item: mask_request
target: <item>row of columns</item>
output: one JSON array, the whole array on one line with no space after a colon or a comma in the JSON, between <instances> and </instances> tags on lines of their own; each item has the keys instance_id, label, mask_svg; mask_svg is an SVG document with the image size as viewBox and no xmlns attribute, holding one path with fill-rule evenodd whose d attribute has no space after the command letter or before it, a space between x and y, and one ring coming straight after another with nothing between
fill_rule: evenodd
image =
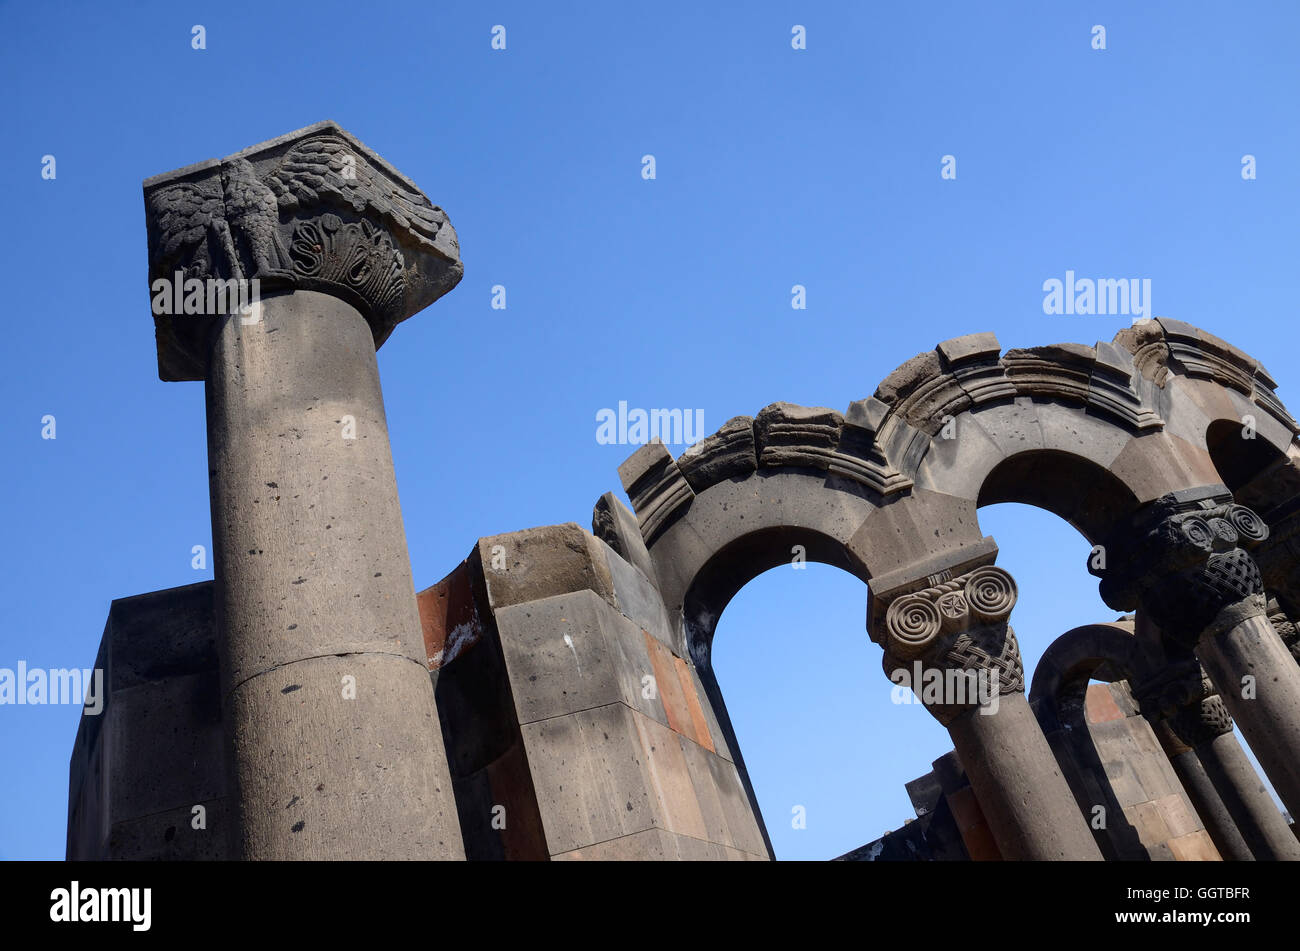
<instances>
[{"instance_id":1,"label":"row of columns","mask_svg":"<svg viewBox=\"0 0 1300 951\"><path fill-rule=\"evenodd\" d=\"M267 295L250 314L155 313L161 377L205 381L218 617L237 806L236 854L244 858L462 857L434 696L428 679L376 364L376 349L396 325L452 288L462 275L454 229L409 180L342 130L327 122L145 183L152 293L158 281L260 281ZM1023 666L1009 616L1017 598L1014 581L988 557L873 592L871 635L885 647L885 668L967 685L965 695L944 694L926 706L948 729L1003 855L1015 859L1098 859L1102 858L1024 696ZM1102 574L1102 596L1120 610L1140 608L1162 628L1186 636L1292 814L1300 815L1300 670L1266 615L1260 571L1246 550L1268 539L1268 526L1243 506L1169 497L1152 505L1113 551L1124 556ZM1249 790L1244 757L1229 733L1181 738L1176 758L1233 852L1284 856L1281 833ZM1268 561L1291 603L1300 606L1286 549ZM164 301L189 299L189 286L164 289Z\"/></svg>"},{"instance_id":2,"label":"row of columns","mask_svg":"<svg viewBox=\"0 0 1300 951\"><path fill-rule=\"evenodd\" d=\"M1130 683L1141 712L1147 718L1198 814L1224 860L1300 860L1300 845L1252 766L1234 733L1232 717L1207 672L1195 657L1188 654ZM1139 624L1138 636L1151 636L1149 625Z\"/></svg>"},{"instance_id":3,"label":"row of columns","mask_svg":"<svg viewBox=\"0 0 1300 951\"><path fill-rule=\"evenodd\" d=\"M1221 853L1227 858L1300 860L1300 845L1265 790L1231 730L1235 718L1289 812L1300 816L1300 665L1269 615L1261 573L1250 553L1269 540L1270 528L1252 511L1210 491L1166 496L1146 507L1088 562L1107 604L1119 611L1135 611L1157 628L1188 674L1173 668L1154 672L1159 691L1140 686L1134 691ZM868 616L871 636L885 648L885 670L895 682L945 685L929 694L914 688L931 713L947 727L1003 855L1016 859L1099 859L1100 853L1026 701L1019 651L1008 618L1017 596L1011 575L991 564L995 552L941 570L927 564L926 573L885 589L873 582ZM963 683L991 685L999 699L992 705L969 689L959 697ZM1192 677L1194 687L1176 685Z\"/></svg>"}]
</instances>

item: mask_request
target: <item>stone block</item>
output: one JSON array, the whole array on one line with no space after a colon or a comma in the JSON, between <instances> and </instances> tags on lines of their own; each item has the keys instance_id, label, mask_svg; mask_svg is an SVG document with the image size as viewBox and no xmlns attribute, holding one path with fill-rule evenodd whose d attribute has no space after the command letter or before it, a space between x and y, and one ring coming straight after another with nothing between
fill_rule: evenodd
<instances>
[{"instance_id":1,"label":"stone block","mask_svg":"<svg viewBox=\"0 0 1300 951\"><path fill-rule=\"evenodd\" d=\"M1126 806L1123 811L1125 816L1136 831L1143 845L1150 846L1167 842L1172 836L1161 811L1153 800Z\"/></svg>"},{"instance_id":2,"label":"stone block","mask_svg":"<svg viewBox=\"0 0 1300 951\"><path fill-rule=\"evenodd\" d=\"M603 545L573 522L479 539L478 556L483 566L488 602L494 610L561 594L586 590L593 591L611 604L615 603L612 583Z\"/></svg>"},{"instance_id":3,"label":"stone block","mask_svg":"<svg viewBox=\"0 0 1300 951\"><path fill-rule=\"evenodd\" d=\"M1176 861L1218 861L1222 860L1207 832L1201 830L1171 839L1166 843Z\"/></svg>"},{"instance_id":4,"label":"stone block","mask_svg":"<svg viewBox=\"0 0 1300 951\"><path fill-rule=\"evenodd\" d=\"M757 457L753 418L746 416L737 416L729 420L716 432L684 450L677 460L677 466L688 483L697 494L709 487L724 480L748 475L757 469Z\"/></svg>"},{"instance_id":5,"label":"stone block","mask_svg":"<svg viewBox=\"0 0 1300 951\"><path fill-rule=\"evenodd\" d=\"M436 670L450 663L482 639L483 624L473 586L471 564L466 560L437 584L417 593L417 602L429 670Z\"/></svg>"},{"instance_id":6,"label":"stone block","mask_svg":"<svg viewBox=\"0 0 1300 951\"><path fill-rule=\"evenodd\" d=\"M1179 791L1153 800L1153 805L1159 812L1169 830L1172 838L1189 834L1205 828L1183 792Z\"/></svg>"},{"instance_id":7,"label":"stone block","mask_svg":"<svg viewBox=\"0 0 1300 951\"><path fill-rule=\"evenodd\" d=\"M523 725L522 730L549 851L554 856L656 827L656 799L645 777L644 754L633 718L637 715L623 703L612 704Z\"/></svg>"},{"instance_id":8,"label":"stone block","mask_svg":"<svg viewBox=\"0 0 1300 951\"><path fill-rule=\"evenodd\" d=\"M592 534L605 542L625 561L638 570L648 579L655 579L654 567L642 536L636 516L611 492L606 492L597 502L593 510ZM609 560L612 568L614 560Z\"/></svg>"},{"instance_id":9,"label":"stone block","mask_svg":"<svg viewBox=\"0 0 1300 951\"><path fill-rule=\"evenodd\" d=\"M657 587L641 570L627 562L602 541L605 552L616 604L623 614L644 630L649 632L671 647L673 642L673 629Z\"/></svg>"},{"instance_id":10,"label":"stone block","mask_svg":"<svg viewBox=\"0 0 1300 951\"><path fill-rule=\"evenodd\" d=\"M967 786L950 793L946 798L961 835L963 842L972 861L1001 861L1002 857L980 806L971 787Z\"/></svg>"},{"instance_id":11,"label":"stone block","mask_svg":"<svg viewBox=\"0 0 1300 951\"><path fill-rule=\"evenodd\" d=\"M678 735L653 719L634 713L633 720L641 747L647 780L655 803L656 823L672 831L698 839L705 839L707 834L704 821Z\"/></svg>"},{"instance_id":12,"label":"stone block","mask_svg":"<svg viewBox=\"0 0 1300 951\"><path fill-rule=\"evenodd\" d=\"M113 705L110 787L112 802L110 813L113 823L223 797L227 791L224 737L220 717L211 714L221 708L216 672L168 678L117 692Z\"/></svg>"},{"instance_id":13,"label":"stone block","mask_svg":"<svg viewBox=\"0 0 1300 951\"><path fill-rule=\"evenodd\" d=\"M193 861L202 860L221 861L234 858L230 846L232 838L230 824L233 820L231 805L226 797L184 804L166 810L116 823L110 831L106 857L136 861ZM193 827L201 815L203 828ZM202 807L202 813L195 813L195 807Z\"/></svg>"},{"instance_id":14,"label":"stone block","mask_svg":"<svg viewBox=\"0 0 1300 951\"><path fill-rule=\"evenodd\" d=\"M656 828L645 830L553 855L552 859L556 861L662 861L675 860L677 856L676 844L671 834L665 830Z\"/></svg>"},{"instance_id":15,"label":"stone block","mask_svg":"<svg viewBox=\"0 0 1300 951\"><path fill-rule=\"evenodd\" d=\"M496 623L520 724L524 724L621 701L633 707L633 697L641 696L641 678L651 671L648 664L633 665L624 646L643 640L640 629L592 591L579 591L497 609Z\"/></svg>"},{"instance_id":16,"label":"stone block","mask_svg":"<svg viewBox=\"0 0 1300 951\"><path fill-rule=\"evenodd\" d=\"M1122 720L1126 717L1119 709L1106 684L1090 684L1087 689L1085 699L1085 713L1088 724L1093 724L1110 721Z\"/></svg>"}]
</instances>

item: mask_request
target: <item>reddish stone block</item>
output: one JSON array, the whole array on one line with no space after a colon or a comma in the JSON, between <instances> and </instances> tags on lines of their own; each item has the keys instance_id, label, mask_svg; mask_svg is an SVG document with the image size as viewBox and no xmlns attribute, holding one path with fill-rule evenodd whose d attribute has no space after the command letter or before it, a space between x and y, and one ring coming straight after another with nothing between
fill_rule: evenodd
<instances>
[{"instance_id":1,"label":"reddish stone block","mask_svg":"<svg viewBox=\"0 0 1300 951\"><path fill-rule=\"evenodd\" d=\"M1125 719L1125 715L1118 707L1108 686L1104 684L1092 684L1087 687L1085 702L1085 714L1088 723L1098 723Z\"/></svg>"},{"instance_id":2,"label":"reddish stone block","mask_svg":"<svg viewBox=\"0 0 1300 951\"><path fill-rule=\"evenodd\" d=\"M946 797L949 806L971 860L976 861L1001 861L1002 857L972 787L964 786Z\"/></svg>"},{"instance_id":3,"label":"reddish stone block","mask_svg":"<svg viewBox=\"0 0 1300 951\"><path fill-rule=\"evenodd\" d=\"M428 666L431 671L446 665L462 652L477 643L481 636L482 628L474 596L469 562L463 562L438 583L416 594Z\"/></svg>"}]
</instances>

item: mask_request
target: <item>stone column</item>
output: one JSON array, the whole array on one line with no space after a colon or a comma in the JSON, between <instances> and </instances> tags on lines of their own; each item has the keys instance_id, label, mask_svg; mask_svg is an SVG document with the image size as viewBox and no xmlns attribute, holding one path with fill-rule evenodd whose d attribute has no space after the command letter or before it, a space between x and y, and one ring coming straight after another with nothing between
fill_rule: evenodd
<instances>
[{"instance_id":1,"label":"stone column","mask_svg":"<svg viewBox=\"0 0 1300 951\"><path fill-rule=\"evenodd\" d=\"M261 299L243 312L205 300L200 313L176 313L176 298L154 311L162 380L205 380L217 615L223 696L236 792L235 854L247 859L415 859L464 858L439 720L427 669L377 369L376 349L399 323L454 287L462 273L454 230L415 185L339 127L324 122L230 156L146 181L153 300L173 281L224 281Z\"/></svg>"},{"instance_id":2,"label":"stone column","mask_svg":"<svg viewBox=\"0 0 1300 951\"><path fill-rule=\"evenodd\" d=\"M1300 665L1300 630L1288 612L1284 612L1276 599L1270 599L1266 609L1270 623L1287 648L1294 660Z\"/></svg>"},{"instance_id":3,"label":"stone column","mask_svg":"<svg viewBox=\"0 0 1300 951\"><path fill-rule=\"evenodd\" d=\"M1233 734L1233 720L1212 682L1195 658L1168 667L1159 689L1146 689L1137 700L1153 727L1225 860L1300 860L1300 846Z\"/></svg>"},{"instance_id":4,"label":"stone column","mask_svg":"<svg viewBox=\"0 0 1300 951\"><path fill-rule=\"evenodd\" d=\"M1253 555L1260 569L1265 589L1275 600L1269 607L1270 614L1281 614L1290 619L1300 617L1300 497L1293 497L1268 511L1262 513L1269 526L1269 536L1256 547ZM1294 655L1300 661L1300 645L1296 645L1294 627L1290 643Z\"/></svg>"},{"instance_id":5,"label":"stone column","mask_svg":"<svg viewBox=\"0 0 1300 951\"><path fill-rule=\"evenodd\" d=\"M986 562L957 565L884 590L873 582L869 613L872 637L885 648L884 669L894 683L909 686L931 713L947 728L1003 858L1020 860L1102 859L1098 848L1024 695L1023 668L1016 638L1007 620L1018 595L1010 574Z\"/></svg>"},{"instance_id":6,"label":"stone column","mask_svg":"<svg viewBox=\"0 0 1300 951\"><path fill-rule=\"evenodd\" d=\"M1255 857L1213 782L1207 773L1196 751L1180 742L1169 727L1167 721L1156 721L1155 731L1177 775L1220 855L1226 861L1253 861Z\"/></svg>"},{"instance_id":7,"label":"stone column","mask_svg":"<svg viewBox=\"0 0 1300 951\"><path fill-rule=\"evenodd\" d=\"M1260 572L1247 550L1268 537L1269 529L1255 513L1223 496L1180 493L1162 497L1139 513L1132 526L1104 545L1104 558L1090 557L1089 570L1101 578L1100 593L1110 607L1128 611L1140 607L1166 634L1194 649L1291 814L1300 813L1300 670L1265 615L1265 600Z\"/></svg>"}]
</instances>

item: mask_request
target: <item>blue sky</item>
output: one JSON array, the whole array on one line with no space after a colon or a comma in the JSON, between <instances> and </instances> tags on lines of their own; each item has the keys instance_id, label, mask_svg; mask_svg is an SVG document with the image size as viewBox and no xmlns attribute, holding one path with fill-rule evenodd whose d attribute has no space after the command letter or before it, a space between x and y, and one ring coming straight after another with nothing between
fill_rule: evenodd
<instances>
[{"instance_id":1,"label":"blue sky","mask_svg":"<svg viewBox=\"0 0 1300 951\"><path fill-rule=\"evenodd\" d=\"M752 3L742 4L254 3L0 4L0 175L6 183L7 340L0 392L4 623L0 666L67 667L92 664L111 599L212 577L190 567L192 545L210 546L202 385L158 382L148 293L141 180L331 117L406 173L451 216L467 269L458 289L399 328L378 355L417 588L441 579L483 535L566 521L583 523L633 447L597 443L596 412L614 406L702 408L706 431L778 400L843 409L912 355L965 332L994 331L1004 347L1109 339L1129 318L1044 315L1042 282L1066 274L1151 279L1153 311L1210 329L1266 361L1286 401L1300 380L1293 334L1297 190L1300 7L1287 3ZM951 746L924 709L892 707L876 648L864 633L865 586L834 568L801 571L773 570L745 587L720 622L715 664L780 858L827 858L872 840L912 814L902 787ZM1057 634L1110 616L1084 568L1087 545L1055 516L1016 505L981 512L1022 592L1013 620L1030 666ZM78 709L0 706L0 858L60 858L64 847L67 769ZM790 829L791 806L808 808L808 829ZM1256 155L1258 180L1242 181L1242 155ZM790 308L792 285L807 287L807 310ZM956 156L957 179L940 179L941 156ZM507 27L507 50L490 49L493 25ZM806 26L807 50L791 49L792 25ZM489 307L494 284L507 287L507 309ZM206 27L207 50L191 49L192 25ZM1092 50L1092 25L1106 26L1107 49ZM40 438L44 415L56 416L57 440ZM641 178L642 155L655 155L656 179ZM57 178L41 178L45 154L56 156Z\"/></svg>"}]
</instances>

